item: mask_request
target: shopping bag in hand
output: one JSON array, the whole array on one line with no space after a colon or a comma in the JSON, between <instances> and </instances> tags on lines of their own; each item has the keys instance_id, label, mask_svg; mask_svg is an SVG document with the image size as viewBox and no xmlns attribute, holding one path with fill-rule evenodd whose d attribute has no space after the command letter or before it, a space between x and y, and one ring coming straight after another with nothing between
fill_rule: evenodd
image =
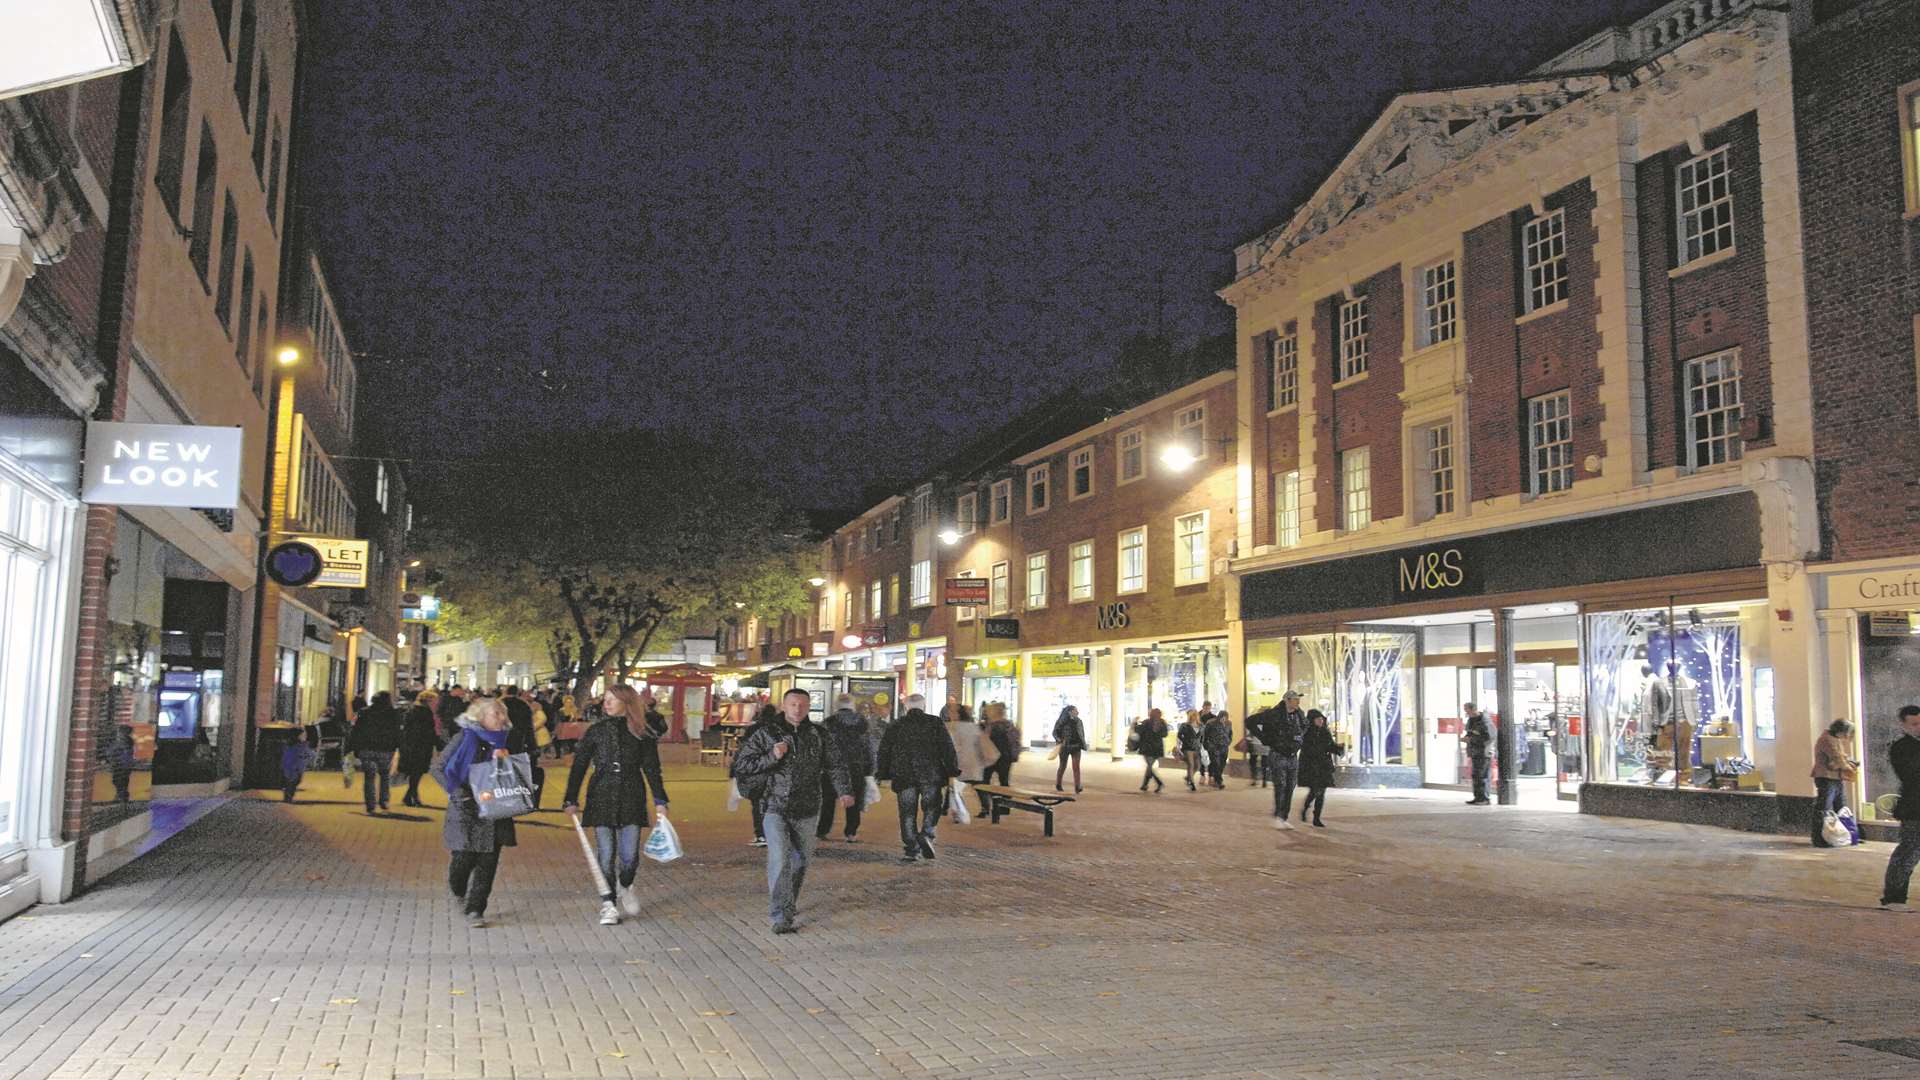
<instances>
[{"instance_id":1,"label":"shopping bag in hand","mask_svg":"<svg viewBox=\"0 0 1920 1080\"><path fill-rule=\"evenodd\" d=\"M964 825L970 823L972 815L968 808L972 792L965 783L956 778L951 783L949 802L949 809L956 824Z\"/></svg>"},{"instance_id":2,"label":"shopping bag in hand","mask_svg":"<svg viewBox=\"0 0 1920 1080\"><path fill-rule=\"evenodd\" d=\"M666 815L663 811L658 815L657 822L649 834L643 848L643 853L651 860L662 863L671 862L681 857L684 853L676 833Z\"/></svg>"},{"instance_id":3,"label":"shopping bag in hand","mask_svg":"<svg viewBox=\"0 0 1920 1080\"><path fill-rule=\"evenodd\" d=\"M737 778L729 781L729 786L726 807L729 812L736 811L743 800L738 784Z\"/></svg>"},{"instance_id":4,"label":"shopping bag in hand","mask_svg":"<svg viewBox=\"0 0 1920 1080\"><path fill-rule=\"evenodd\" d=\"M879 802L881 797L879 788L876 779L869 775L865 780L865 789L862 804L862 809L868 808Z\"/></svg>"},{"instance_id":5,"label":"shopping bag in hand","mask_svg":"<svg viewBox=\"0 0 1920 1080\"><path fill-rule=\"evenodd\" d=\"M492 757L468 768L467 784L475 800L477 812L483 820L500 820L530 814L537 809L534 801L531 764L527 754L510 754Z\"/></svg>"},{"instance_id":6,"label":"shopping bag in hand","mask_svg":"<svg viewBox=\"0 0 1920 1080\"><path fill-rule=\"evenodd\" d=\"M355 754L343 750L340 760L343 783L343 788L352 788L352 774L356 766Z\"/></svg>"}]
</instances>

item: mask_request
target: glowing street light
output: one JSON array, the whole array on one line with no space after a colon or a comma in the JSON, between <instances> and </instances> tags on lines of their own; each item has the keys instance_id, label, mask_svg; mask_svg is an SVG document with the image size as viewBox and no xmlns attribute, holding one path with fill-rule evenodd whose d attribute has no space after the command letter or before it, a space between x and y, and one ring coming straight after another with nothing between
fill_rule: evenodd
<instances>
[{"instance_id":1,"label":"glowing street light","mask_svg":"<svg viewBox=\"0 0 1920 1080\"><path fill-rule=\"evenodd\" d=\"M283 367L294 365L300 361L300 353L298 349L291 346L281 347L276 354L276 361Z\"/></svg>"},{"instance_id":2,"label":"glowing street light","mask_svg":"<svg viewBox=\"0 0 1920 1080\"><path fill-rule=\"evenodd\" d=\"M824 587L827 583L827 578L817 575L808 579L808 584L812 587L817 588Z\"/></svg>"},{"instance_id":3,"label":"glowing street light","mask_svg":"<svg viewBox=\"0 0 1920 1080\"><path fill-rule=\"evenodd\" d=\"M1190 447L1183 444L1173 444L1165 449L1160 456L1161 462L1175 472L1184 472L1195 464L1198 459Z\"/></svg>"},{"instance_id":4,"label":"glowing street light","mask_svg":"<svg viewBox=\"0 0 1920 1080\"><path fill-rule=\"evenodd\" d=\"M942 530L937 534L938 538L944 545L951 546L958 542L961 534L955 528L948 528Z\"/></svg>"}]
</instances>

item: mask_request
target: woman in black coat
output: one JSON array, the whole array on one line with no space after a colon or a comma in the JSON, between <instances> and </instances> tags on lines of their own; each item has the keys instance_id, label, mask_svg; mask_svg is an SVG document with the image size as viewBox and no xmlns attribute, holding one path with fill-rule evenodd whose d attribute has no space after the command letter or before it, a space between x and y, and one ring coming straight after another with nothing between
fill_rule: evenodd
<instances>
[{"instance_id":1,"label":"woman in black coat","mask_svg":"<svg viewBox=\"0 0 1920 1080\"><path fill-rule=\"evenodd\" d=\"M407 777L408 787L403 799L403 805L420 808L425 805L419 795L420 780L431 768L434 755L444 745L439 736L435 708L438 696L431 691L422 691L414 700L402 722L397 772Z\"/></svg>"},{"instance_id":2,"label":"woman in black coat","mask_svg":"<svg viewBox=\"0 0 1920 1080\"><path fill-rule=\"evenodd\" d=\"M1327 724L1327 717L1316 708L1306 714L1308 725L1304 733L1299 754L1298 783L1308 791L1301 808L1301 821L1307 821L1309 807L1312 809L1312 825L1324 828L1321 818L1325 800L1325 791L1334 783L1334 759L1341 750Z\"/></svg>"},{"instance_id":3,"label":"woman in black coat","mask_svg":"<svg viewBox=\"0 0 1920 1080\"><path fill-rule=\"evenodd\" d=\"M1156 765L1164 755L1166 738L1169 730L1161 709L1152 708L1147 718L1136 724L1133 730L1133 749L1141 755L1145 762L1145 773L1140 789L1144 793L1149 783L1154 784L1156 793L1165 788L1156 771Z\"/></svg>"},{"instance_id":4,"label":"woman in black coat","mask_svg":"<svg viewBox=\"0 0 1920 1080\"><path fill-rule=\"evenodd\" d=\"M588 787L582 824L593 829L599 862L610 891L601 894L600 925L618 925L622 910L631 917L640 914L640 904L632 888L638 865L641 829L652 824L646 807L650 788L654 805L664 814L668 806L658 751L659 730L648 722L651 718L637 691L621 683L610 688L601 705L606 717L590 728L575 751L563 803L563 812L580 813L580 789L590 769L594 778Z\"/></svg>"},{"instance_id":5,"label":"woman in black coat","mask_svg":"<svg viewBox=\"0 0 1920 1080\"><path fill-rule=\"evenodd\" d=\"M1053 730L1053 737L1058 746L1059 763L1056 774L1056 791L1062 791L1064 778L1067 767L1071 763L1075 780L1075 794L1080 793L1083 789L1081 774L1081 756L1088 746L1083 723L1076 706L1069 704L1062 708Z\"/></svg>"}]
</instances>

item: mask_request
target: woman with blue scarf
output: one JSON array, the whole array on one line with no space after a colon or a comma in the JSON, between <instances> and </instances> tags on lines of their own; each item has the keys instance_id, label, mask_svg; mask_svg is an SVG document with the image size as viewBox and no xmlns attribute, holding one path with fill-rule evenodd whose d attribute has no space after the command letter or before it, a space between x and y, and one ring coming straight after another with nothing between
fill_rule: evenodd
<instances>
[{"instance_id":1,"label":"woman with blue scarf","mask_svg":"<svg viewBox=\"0 0 1920 1080\"><path fill-rule=\"evenodd\" d=\"M447 806L443 828L443 842L450 852L449 887L455 897L463 901L470 927L485 928L485 913L499 863L501 849L517 844L513 819L488 820L481 817L466 780L471 767L494 756L527 752L528 748L510 729L508 713L497 699L479 697L456 719L457 733L433 768L433 775L447 793Z\"/></svg>"}]
</instances>

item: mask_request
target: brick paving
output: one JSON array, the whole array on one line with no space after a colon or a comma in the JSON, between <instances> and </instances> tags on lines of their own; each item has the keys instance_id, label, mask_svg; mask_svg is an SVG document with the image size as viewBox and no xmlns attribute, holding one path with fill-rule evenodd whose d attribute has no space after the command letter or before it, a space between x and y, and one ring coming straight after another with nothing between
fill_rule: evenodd
<instances>
[{"instance_id":1,"label":"brick paving","mask_svg":"<svg viewBox=\"0 0 1920 1080\"><path fill-rule=\"evenodd\" d=\"M1035 816L944 828L937 864L898 866L890 797L870 816L863 845L824 844L803 898L801 933L776 939L765 930L763 852L743 846L749 822L725 811L719 770L685 766L668 774L687 859L641 870L642 919L600 928L577 843L558 814L538 816L505 859L488 930L470 931L445 891L437 809L369 820L334 776L311 777L301 806L237 797L75 902L0 923L0 1078L885 1077L1755 1077L1914 1077L1920 1061L1855 1043L1920 1038L1920 918L1871 908L1887 847L1817 852L1802 840L1530 810L1464 808L1457 793L1332 793L1328 829L1280 833L1268 827L1266 791L1134 793L1132 769L1089 768L1090 791L1046 841ZM1040 783L1039 761L1015 782Z\"/></svg>"}]
</instances>

